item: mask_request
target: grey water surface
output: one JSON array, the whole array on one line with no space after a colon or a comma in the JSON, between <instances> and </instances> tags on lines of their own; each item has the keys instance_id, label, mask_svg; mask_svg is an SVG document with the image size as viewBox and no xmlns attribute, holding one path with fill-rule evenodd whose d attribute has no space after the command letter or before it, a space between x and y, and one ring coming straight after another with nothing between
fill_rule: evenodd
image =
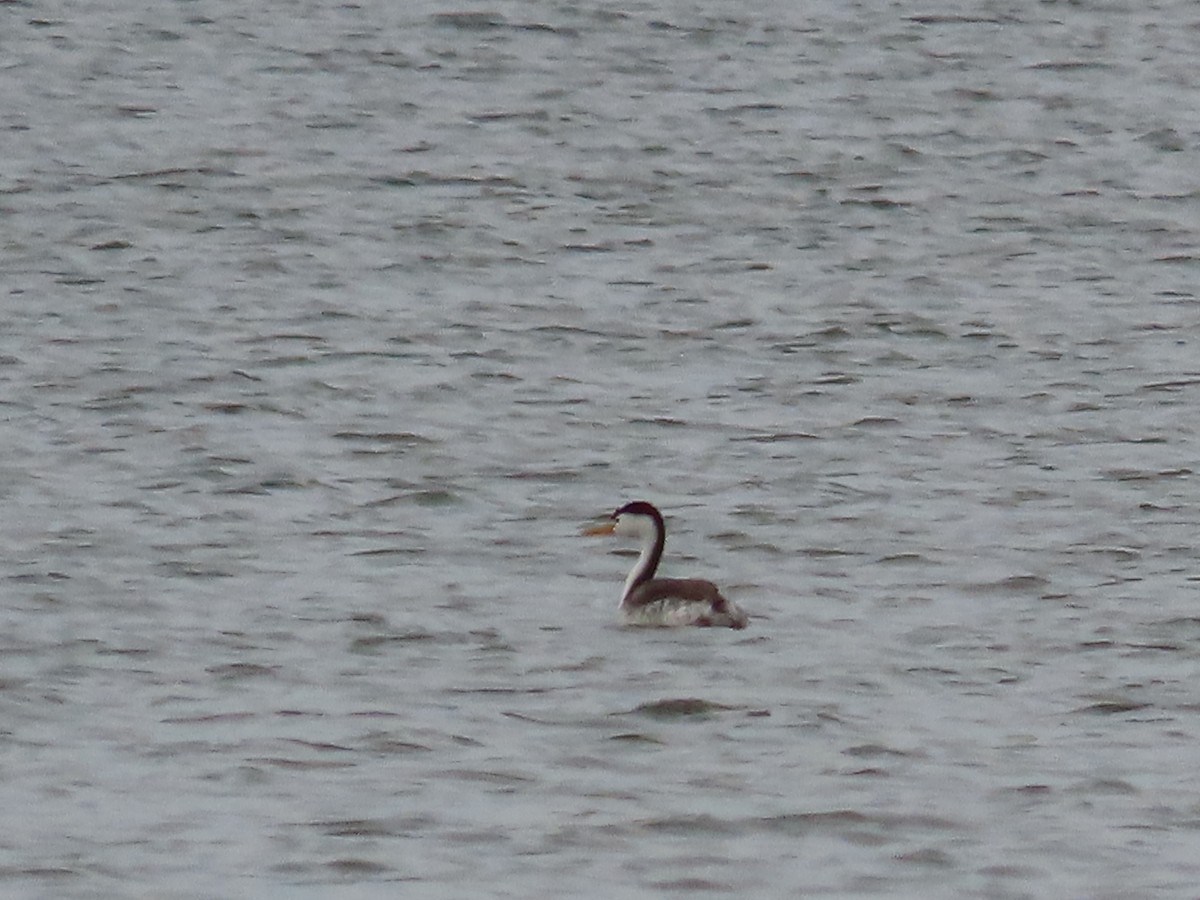
<instances>
[{"instance_id":1,"label":"grey water surface","mask_svg":"<svg viewBox=\"0 0 1200 900\"><path fill-rule=\"evenodd\" d=\"M16 2L0 3L0 894L6 897L631 897L1194 898L1200 895L1200 605L1197 488L1200 387L1200 8L1191 2L562 2ZM668 513L667 574L712 578L754 617L747 631L620 629L615 608L631 548L577 535L581 525L636 497Z\"/></svg>"}]
</instances>

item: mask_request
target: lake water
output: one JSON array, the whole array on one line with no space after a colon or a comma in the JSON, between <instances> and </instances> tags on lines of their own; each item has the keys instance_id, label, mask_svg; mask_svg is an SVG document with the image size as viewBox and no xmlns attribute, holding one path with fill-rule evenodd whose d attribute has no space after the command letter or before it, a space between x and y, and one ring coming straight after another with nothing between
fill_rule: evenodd
<instances>
[{"instance_id":1,"label":"lake water","mask_svg":"<svg viewBox=\"0 0 1200 900\"><path fill-rule=\"evenodd\" d=\"M52 2L0 4L1 499L0 890L6 897L765 897L1194 898L1200 894L1200 629L1196 413L1200 397L1200 8L1189 2L1134 4L967 2L951 9L877 2L384 3ZM747 631L620 629L615 610L631 547L577 536L581 525L635 497L655 501L669 516L666 574L712 578L754 617Z\"/></svg>"}]
</instances>

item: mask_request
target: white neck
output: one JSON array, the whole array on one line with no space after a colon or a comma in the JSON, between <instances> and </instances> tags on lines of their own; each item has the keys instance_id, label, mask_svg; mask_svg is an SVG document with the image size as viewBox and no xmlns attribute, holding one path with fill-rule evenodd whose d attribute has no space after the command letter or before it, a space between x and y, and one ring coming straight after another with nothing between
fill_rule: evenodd
<instances>
[{"instance_id":1,"label":"white neck","mask_svg":"<svg viewBox=\"0 0 1200 900\"><path fill-rule=\"evenodd\" d=\"M657 535L648 522L646 527L640 529L642 542L639 557L626 579L622 595L622 601L628 597L634 586L640 580L652 561L657 541Z\"/></svg>"}]
</instances>

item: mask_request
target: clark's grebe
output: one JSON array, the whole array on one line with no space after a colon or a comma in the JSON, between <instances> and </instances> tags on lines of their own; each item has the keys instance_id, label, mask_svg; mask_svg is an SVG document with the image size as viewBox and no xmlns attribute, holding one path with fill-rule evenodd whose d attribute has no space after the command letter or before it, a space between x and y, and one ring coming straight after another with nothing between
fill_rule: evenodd
<instances>
[{"instance_id":1,"label":"clark's grebe","mask_svg":"<svg viewBox=\"0 0 1200 900\"><path fill-rule=\"evenodd\" d=\"M584 529L584 535L612 534L639 538L642 543L639 557L626 579L620 607L623 624L643 626L680 626L684 625L729 627L740 629L746 627L749 618L741 608L724 598L713 583L698 579L654 578L655 573L662 556L665 540L665 528L662 515L652 504L644 501L633 501L617 509L604 523Z\"/></svg>"}]
</instances>

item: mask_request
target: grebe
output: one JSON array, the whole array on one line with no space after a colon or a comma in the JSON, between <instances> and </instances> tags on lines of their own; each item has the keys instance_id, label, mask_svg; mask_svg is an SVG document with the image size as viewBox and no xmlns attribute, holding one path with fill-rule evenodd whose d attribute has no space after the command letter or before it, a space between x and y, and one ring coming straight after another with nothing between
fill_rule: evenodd
<instances>
[{"instance_id":1,"label":"grebe","mask_svg":"<svg viewBox=\"0 0 1200 900\"><path fill-rule=\"evenodd\" d=\"M654 578L655 573L662 556L665 540L665 526L659 510L646 501L633 501L617 509L606 522L583 530L584 535L612 534L639 538L642 543L639 557L626 579L620 606L621 621L626 625L667 627L688 625L729 627L739 629L746 627L749 617L740 607L724 598L713 583L698 579Z\"/></svg>"}]
</instances>

